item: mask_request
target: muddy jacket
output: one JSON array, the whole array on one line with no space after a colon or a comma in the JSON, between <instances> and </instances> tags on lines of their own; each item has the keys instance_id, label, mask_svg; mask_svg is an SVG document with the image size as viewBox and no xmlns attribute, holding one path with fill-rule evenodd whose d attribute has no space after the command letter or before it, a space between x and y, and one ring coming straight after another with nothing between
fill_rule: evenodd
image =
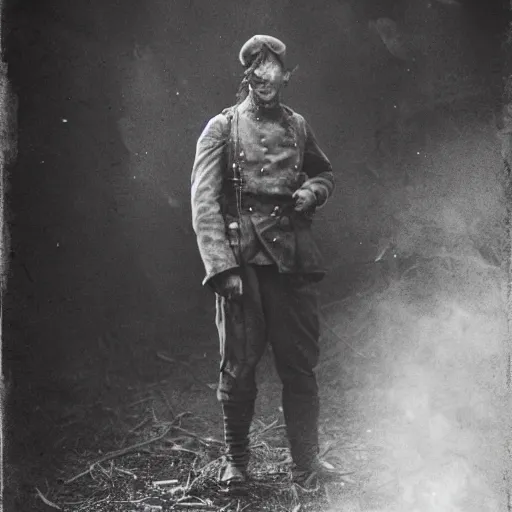
<instances>
[{"instance_id":1,"label":"muddy jacket","mask_svg":"<svg viewBox=\"0 0 512 512\"><path fill-rule=\"evenodd\" d=\"M312 214L295 213L292 195L299 188L311 190L317 198L317 207L323 206L333 191L334 181L330 162L319 147L309 126L301 115L284 106L262 112L249 97L238 106L228 108L210 120L198 140L192 175L192 219L200 253L206 270L205 285L213 277L222 272L239 267L241 263L276 264L281 272L309 274L319 280L325 273L320 254L311 234ZM234 173L233 165L237 167L240 180L241 201L237 201L233 179Z\"/></svg>"}]
</instances>

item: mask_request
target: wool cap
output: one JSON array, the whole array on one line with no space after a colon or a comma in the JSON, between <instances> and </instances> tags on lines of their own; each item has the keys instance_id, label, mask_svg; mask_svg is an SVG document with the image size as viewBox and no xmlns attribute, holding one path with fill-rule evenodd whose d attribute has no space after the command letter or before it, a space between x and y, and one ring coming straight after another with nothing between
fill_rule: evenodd
<instances>
[{"instance_id":1,"label":"wool cap","mask_svg":"<svg viewBox=\"0 0 512 512\"><path fill-rule=\"evenodd\" d=\"M276 38L268 35L255 35L249 39L242 47L239 54L239 60L244 67L249 67L254 59L264 46L265 46L280 59L280 60L284 65L284 61L286 53L286 46L283 42Z\"/></svg>"}]
</instances>

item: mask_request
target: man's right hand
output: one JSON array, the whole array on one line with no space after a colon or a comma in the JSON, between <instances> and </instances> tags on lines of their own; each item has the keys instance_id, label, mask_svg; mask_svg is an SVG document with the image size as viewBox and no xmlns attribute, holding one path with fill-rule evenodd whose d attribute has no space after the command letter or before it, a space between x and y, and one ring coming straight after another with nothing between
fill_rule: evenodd
<instances>
[{"instance_id":1,"label":"man's right hand","mask_svg":"<svg viewBox=\"0 0 512 512\"><path fill-rule=\"evenodd\" d=\"M234 300L238 300L242 297L243 291L243 286L241 277L238 273L230 272L226 272L215 277L214 281L216 292L220 295L228 299Z\"/></svg>"}]
</instances>

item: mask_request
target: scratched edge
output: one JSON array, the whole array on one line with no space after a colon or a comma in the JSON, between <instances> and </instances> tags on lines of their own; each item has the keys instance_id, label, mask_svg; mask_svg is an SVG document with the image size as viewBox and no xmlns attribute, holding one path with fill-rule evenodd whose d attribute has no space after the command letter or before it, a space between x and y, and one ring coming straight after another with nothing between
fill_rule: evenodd
<instances>
[{"instance_id":1,"label":"scratched edge","mask_svg":"<svg viewBox=\"0 0 512 512\"><path fill-rule=\"evenodd\" d=\"M5 178L4 167L5 139L7 118L5 100L7 75L6 74L6 65L4 62L3 25L4 19L1 15L0 24L0 53L1 57L0 66L0 122L2 138L0 156L0 266L0 363L2 371L1 375L0 420L1 424L0 437L0 510L3 511L4 495L4 470L5 414L6 392L5 379L3 365L3 300L5 288L5 280L6 259L5 242L4 197L5 191L4 182ZM4 1L0 0L0 15L3 14Z\"/></svg>"},{"instance_id":2,"label":"scratched edge","mask_svg":"<svg viewBox=\"0 0 512 512\"><path fill-rule=\"evenodd\" d=\"M507 260L505 264L507 271L507 339L505 343L507 362L507 372L506 379L508 395L508 404L512 399L512 206L511 202L512 198L512 172L510 167L512 163L505 158L505 181L506 217L506 252L505 256ZM505 459L506 457L504 481L506 488L506 492L507 508L508 512L512 512L512 422L509 413L506 417L507 425L505 442L506 450ZM512 80L512 76L510 66L506 66L505 88L504 95L504 106L512 106L512 96L511 92ZM512 47L512 24L511 24L505 37L507 48L505 52L506 59ZM512 0L510 0L509 9L512 12ZM508 134L509 139L512 136Z\"/></svg>"},{"instance_id":3,"label":"scratched edge","mask_svg":"<svg viewBox=\"0 0 512 512\"><path fill-rule=\"evenodd\" d=\"M11 121L9 113L9 86L7 72L7 65L4 59L4 34L3 30L5 1L0 0L0 117L0 234L0 363L1 367L0 402L0 420L1 424L0 435L0 510L4 510L5 475L4 471L6 434L5 436L6 417L7 387L3 364L3 316L4 294L6 289L8 270L8 260L10 252L9 235L6 223L5 207L6 183L7 178L6 163L11 145L10 135L11 131L9 126Z\"/></svg>"}]
</instances>

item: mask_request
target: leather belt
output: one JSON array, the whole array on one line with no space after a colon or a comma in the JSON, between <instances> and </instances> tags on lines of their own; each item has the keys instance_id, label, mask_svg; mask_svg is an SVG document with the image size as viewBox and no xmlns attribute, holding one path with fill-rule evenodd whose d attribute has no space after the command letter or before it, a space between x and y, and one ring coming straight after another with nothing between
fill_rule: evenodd
<instances>
[{"instance_id":1,"label":"leather belt","mask_svg":"<svg viewBox=\"0 0 512 512\"><path fill-rule=\"evenodd\" d=\"M290 215L294 210L294 201L291 197L285 196L269 198L266 201L256 197L248 195L242 195L242 211L249 212L259 213L276 217L280 217L284 215Z\"/></svg>"},{"instance_id":2,"label":"leather belt","mask_svg":"<svg viewBox=\"0 0 512 512\"><path fill-rule=\"evenodd\" d=\"M244 194L241 201L242 213L247 214L252 214L256 213L275 218L277 223L284 229L292 229L294 220L297 214L295 211L295 202L290 196L275 196L262 199L260 197ZM232 201L227 201L225 212L237 218L236 206Z\"/></svg>"}]
</instances>

